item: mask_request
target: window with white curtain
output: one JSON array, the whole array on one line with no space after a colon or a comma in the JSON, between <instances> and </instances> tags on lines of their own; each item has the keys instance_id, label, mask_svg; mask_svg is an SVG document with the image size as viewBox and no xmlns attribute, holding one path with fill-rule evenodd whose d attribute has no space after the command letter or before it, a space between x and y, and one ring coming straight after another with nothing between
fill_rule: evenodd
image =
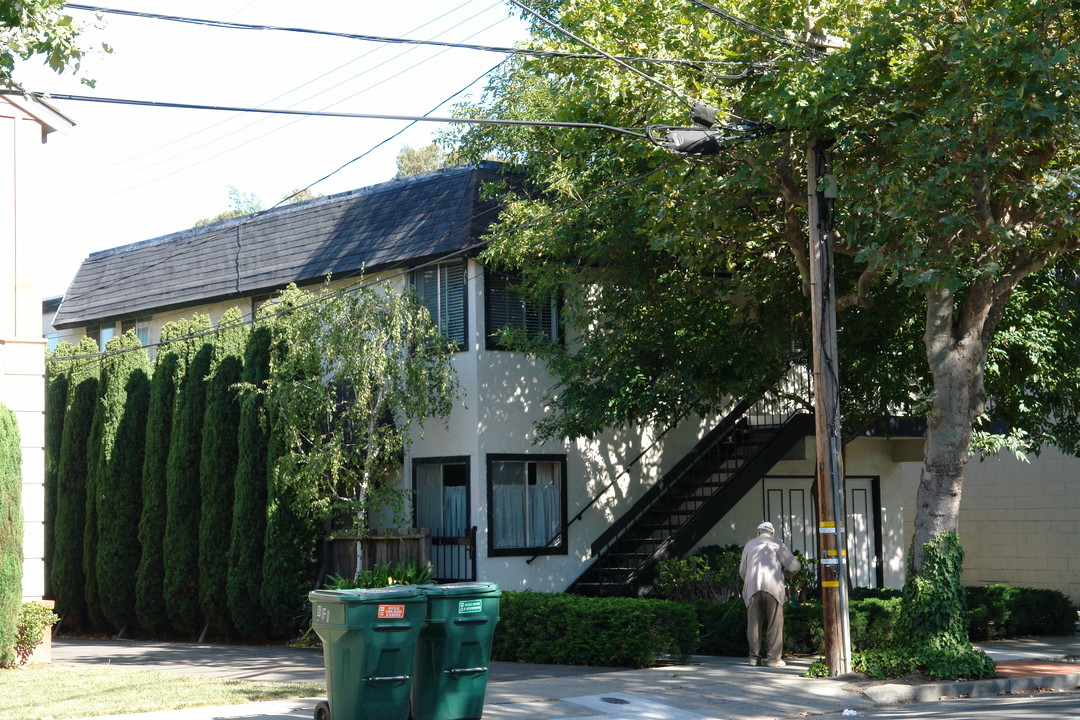
<instances>
[{"instance_id":1,"label":"window with white curtain","mask_svg":"<svg viewBox=\"0 0 1080 720\"><path fill-rule=\"evenodd\" d=\"M563 554L567 552L563 529L566 524L566 456L538 455L488 455L489 555L541 554Z\"/></svg>"},{"instance_id":2,"label":"window with white curtain","mask_svg":"<svg viewBox=\"0 0 1080 720\"><path fill-rule=\"evenodd\" d=\"M462 350L466 348L465 296L466 284L466 264L463 258L453 260L415 270L413 274L413 284L414 290L424 306L428 309L434 322L442 335L448 340L457 344L458 348Z\"/></svg>"},{"instance_id":3,"label":"window with white curtain","mask_svg":"<svg viewBox=\"0 0 1080 720\"><path fill-rule=\"evenodd\" d=\"M464 537L469 529L468 500L468 489L469 467L467 458L451 458L418 459L414 461L414 503L416 527L431 529L433 536L452 537Z\"/></svg>"}]
</instances>

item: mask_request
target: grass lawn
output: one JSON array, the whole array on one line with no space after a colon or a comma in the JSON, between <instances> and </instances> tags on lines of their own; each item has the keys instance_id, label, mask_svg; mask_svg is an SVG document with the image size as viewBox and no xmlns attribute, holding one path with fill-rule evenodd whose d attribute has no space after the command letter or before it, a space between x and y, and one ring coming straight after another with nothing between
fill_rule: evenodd
<instances>
[{"instance_id":1,"label":"grass lawn","mask_svg":"<svg viewBox=\"0 0 1080 720\"><path fill-rule=\"evenodd\" d=\"M0 670L0 720L41 720L48 717L58 720L103 715L178 709L210 705L242 704L247 702L321 696L326 692L322 683L277 683L188 676L144 670L99 666L66 666L47 664L33 664L22 668Z\"/></svg>"}]
</instances>

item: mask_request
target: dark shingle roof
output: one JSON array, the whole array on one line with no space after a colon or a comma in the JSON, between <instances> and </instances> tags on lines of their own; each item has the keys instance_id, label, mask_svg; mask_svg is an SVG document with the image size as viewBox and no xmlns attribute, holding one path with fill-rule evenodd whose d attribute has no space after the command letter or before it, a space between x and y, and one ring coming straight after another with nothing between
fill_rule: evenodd
<instances>
[{"instance_id":1,"label":"dark shingle roof","mask_svg":"<svg viewBox=\"0 0 1080 720\"><path fill-rule=\"evenodd\" d=\"M317 282L328 276L406 266L473 246L484 227L494 219L493 205L479 198L480 184L496 178L498 167L486 162L478 167L450 168L280 208L259 215L237 218L91 254L82 264L64 297L52 326L58 329L105 323L129 317L269 292L291 283Z\"/></svg>"}]
</instances>

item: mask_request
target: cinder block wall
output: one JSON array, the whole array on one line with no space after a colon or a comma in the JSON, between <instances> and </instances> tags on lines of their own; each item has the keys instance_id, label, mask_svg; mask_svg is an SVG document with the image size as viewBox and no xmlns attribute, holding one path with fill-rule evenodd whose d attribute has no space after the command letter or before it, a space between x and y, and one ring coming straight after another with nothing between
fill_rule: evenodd
<instances>
[{"instance_id":1,"label":"cinder block wall","mask_svg":"<svg viewBox=\"0 0 1080 720\"><path fill-rule=\"evenodd\" d=\"M1074 603L1080 604L1080 505L1080 459L1047 449L1028 463L1023 463L1006 454L980 461L974 457L967 466L961 505L959 536L965 552L964 582L970 586L1001 583L1019 586L1057 589L1067 594ZM921 465L905 462L906 517L907 537L911 537L915 497Z\"/></svg>"}]
</instances>

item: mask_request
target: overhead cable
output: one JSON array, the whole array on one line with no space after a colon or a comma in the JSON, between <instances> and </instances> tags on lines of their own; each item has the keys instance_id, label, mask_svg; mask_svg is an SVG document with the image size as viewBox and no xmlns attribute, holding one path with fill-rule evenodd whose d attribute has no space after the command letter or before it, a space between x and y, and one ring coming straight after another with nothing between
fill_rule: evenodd
<instances>
[{"instance_id":1,"label":"overhead cable","mask_svg":"<svg viewBox=\"0 0 1080 720\"><path fill-rule=\"evenodd\" d=\"M508 0L512 3L539 20L574 41L591 49L648 81L665 89L693 105L698 102L695 98L639 70L628 63L614 56L607 53L595 45L579 37L518 0Z\"/></svg>"},{"instance_id":2,"label":"overhead cable","mask_svg":"<svg viewBox=\"0 0 1080 720\"><path fill-rule=\"evenodd\" d=\"M761 65L742 61L682 59L580 53L486 45L433 40L424 40L322 30L296 27L242 23L196 18L69 3L65 9L78 10L200 25L226 29L255 30L266 30L327 36L370 42L436 46L516 55L572 59L608 60L613 59L624 62L694 65Z\"/></svg>"},{"instance_id":3,"label":"overhead cable","mask_svg":"<svg viewBox=\"0 0 1080 720\"><path fill-rule=\"evenodd\" d=\"M270 119L266 117L253 120L237 130L232 130L188 149L176 151L176 144L234 121L235 117L229 117L180 138L174 139L142 154L145 155L162 150L171 150L175 153L157 162L157 166L175 159L188 156L201 149L224 141L230 136ZM269 104L275 100L279 100L299 90L310 90L319 81L387 47L385 43L377 47L372 48L339 66L286 91L264 102L259 103L260 106ZM415 48L410 48L397 53L390 58L376 65L364 69L348 78L322 90L318 90L306 96L305 100L312 100L320 95L357 79L391 62L398 60ZM102 171L123 165L138 159L142 156L135 156L118 162L104 168L100 168L76 178L60 181L55 185L60 186L97 174ZM466 6L467 2L431 20L424 22L409 32L415 32L447 17ZM113 183L131 175L142 172L150 168L144 165L104 181L105 184ZM441 32L448 32L492 9L493 5ZM355 97L360 93L367 92L386 80L373 84L348 97ZM240 145L213 155L209 159L237 149ZM73 205L68 203L67 207L78 207L94 201L89 200ZM97 195L98 199L124 191L130 187L104 195ZM434 60L437 55L410 67L409 71L424 62ZM173 170L169 173L180 172L191 167L190 165L179 170ZM319 108L325 110L332 108L334 103ZM76 190L61 195L62 197L80 192ZM267 132L253 139L259 139L271 134ZM269 132L276 132L290 125L285 125ZM301 101L291 103L288 107L296 107ZM145 181L153 182L162 176ZM251 139L243 144L251 143Z\"/></svg>"},{"instance_id":4,"label":"overhead cable","mask_svg":"<svg viewBox=\"0 0 1080 720\"><path fill-rule=\"evenodd\" d=\"M327 180L399 136L415 125L416 121L408 124L332 171L282 199L270 207L250 214L238 223L222 229L180 250L146 265L140 266L133 274L117 278L106 284L96 286L83 292L82 295L86 295L114 287L141 274L146 270L163 264L217 239L249 223L286 203L293 198ZM478 80L498 67L503 62L500 62L454 93L431 108L429 115L464 92Z\"/></svg>"},{"instance_id":5,"label":"overhead cable","mask_svg":"<svg viewBox=\"0 0 1080 720\"><path fill-rule=\"evenodd\" d=\"M688 0L693 4L703 8L737 26L776 42L806 51L806 46L799 42L772 32L717 7L703 0Z\"/></svg>"},{"instance_id":6,"label":"overhead cable","mask_svg":"<svg viewBox=\"0 0 1080 720\"><path fill-rule=\"evenodd\" d=\"M30 95L43 100L60 100L174 109L188 109L233 112L238 113L254 113L354 119L395 120L448 123L584 129L598 129L646 139L645 133L626 128L597 123L513 120L509 119L442 117L318 111L289 109L254 108L238 106L208 105L189 103L101 97L55 93L31 92ZM25 94L17 91L0 90L0 94L17 95Z\"/></svg>"}]
</instances>

